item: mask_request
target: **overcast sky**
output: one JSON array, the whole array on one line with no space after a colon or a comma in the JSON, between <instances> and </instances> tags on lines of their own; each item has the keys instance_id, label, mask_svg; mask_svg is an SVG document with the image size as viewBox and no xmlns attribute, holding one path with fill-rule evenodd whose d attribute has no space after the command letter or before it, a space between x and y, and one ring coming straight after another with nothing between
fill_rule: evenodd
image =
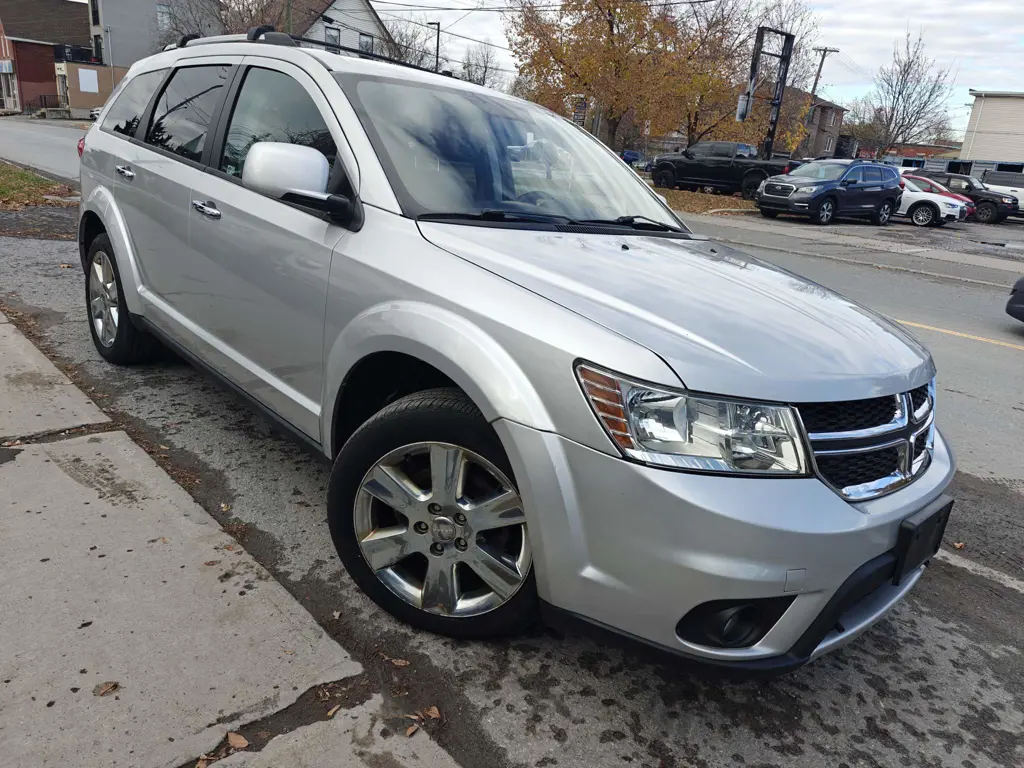
<instances>
[{"instance_id":1,"label":"overcast sky","mask_svg":"<svg viewBox=\"0 0 1024 768\"><path fill-rule=\"evenodd\" d=\"M809 0L809 5L820 14L819 44L841 49L841 54L828 57L822 79L822 95L842 104L869 91L872 74L891 57L893 41L910 29L913 35L922 30L929 54L943 64L952 64L956 72L956 91L949 105L955 128L962 130L970 113L968 89L1024 91L1024 3L1019 0L919 0L913 3L896 0ZM475 7L500 7L502 0L400 0L405 3L436 7L464 7L467 11L407 12L379 0L372 3L386 20L398 17L439 20L446 31L507 46L500 13L468 12ZM471 42L441 33L450 57L458 60ZM514 71L514 62L507 51L496 49L501 67Z\"/></svg>"}]
</instances>

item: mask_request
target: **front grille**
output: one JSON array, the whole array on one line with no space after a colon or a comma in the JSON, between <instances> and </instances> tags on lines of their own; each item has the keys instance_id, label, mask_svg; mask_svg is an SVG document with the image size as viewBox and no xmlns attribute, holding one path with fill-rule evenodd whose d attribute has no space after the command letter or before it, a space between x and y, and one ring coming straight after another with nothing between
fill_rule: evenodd
<instances>
[{"instance_id":1,"label":"front grille","mask_svg":"<svg viewBox=\"0 0 1024 768\"><path fill-rule=\"evenodd\" d=\"M929 463L935 404L931 401L932 383L902 394L852 401L800 404L796 406L810 441L817 475L844 497L854 501L866 500L906 485L926 469Z\"/></svg>"},{"instance_id":2,"label":"front grille","mask_svg":"<svg viewBox=\"0 0 1024 768\"><path fill-rule=\"evenodd\" d=\"M819 455L816 460L820 475L835 488L841 489L876 481L900 471L900 459L898 447L891 447L875 451L838 455Z\"/></svg>"},{"instance_id":3,"label":"front grille","mask_svg":"<svg viewBox=\"0 0 1024 768\"><path fill-rule=\"evenodd\" d=\"M765 194L778 197L789 197L793 192L795 188L794 185L774 183L766 183L764 190Z\"/></svg>"},{"instance_id":4,"label":"front grille","mask_svg":"<svg viewBox=\"0 0 1024 768\"><path fill-rule=\"evenodd\" d=\"M845 432L883 426L893 421L898 414L898 399L891 396L863 400L801 404L797 406L801 418L808 433Z\"/></svg>"}]
</instances>

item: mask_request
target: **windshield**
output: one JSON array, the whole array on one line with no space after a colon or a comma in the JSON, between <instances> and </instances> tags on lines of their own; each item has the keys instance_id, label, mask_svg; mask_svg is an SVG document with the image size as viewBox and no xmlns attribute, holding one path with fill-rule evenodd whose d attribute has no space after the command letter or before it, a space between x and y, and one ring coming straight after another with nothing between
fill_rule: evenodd
<instances>
[{"instance_id":1,"label":"windshield","mask_svg":"<svg viewBox=\"0 0 1024 768\"><path fill-rule=\"evenodd\" d=\"M985 190L989 188L985 183L978 179L974 177L970 177L970 184L973 189L978 189Z\"/></svg>"},{"instance_id":2,"label":"windshield","mask_svg":"<svg viewBox=\"0 0 1024 768\"><path fill-rule=\"evenodd\" d=\"M904 184L906 189L912 192L921 192L925 191L915 183L915 180L905 177L903 178Z\"/></svg>"},{"instance_id":3,"label":"windshield","mask_svg":"<svg viewBox=\"0 0 1024 768\"><path fill-rule=\"evenodd\" d=\"M678 229L682 224L649 187L599 142L573 124L540 107L501 96L429 84L338 73L339 78L373 144L405 215L415 217L445 214L487 215L489 223L502 219L498 211L517 216L612 220L625 216L643 217Z\"/></svg>"},{"instance_id":4,"label":"windshield","mask_svg":"<svg viewBox=\"0 0 1024 768\"><path fill-rule=\"evenodd\" d=\"M799 167L791 171L789 175L795 177L819 180L837 180L844 174L848 167L846 164L811 162Z\"/></svg>"}]
</instances>

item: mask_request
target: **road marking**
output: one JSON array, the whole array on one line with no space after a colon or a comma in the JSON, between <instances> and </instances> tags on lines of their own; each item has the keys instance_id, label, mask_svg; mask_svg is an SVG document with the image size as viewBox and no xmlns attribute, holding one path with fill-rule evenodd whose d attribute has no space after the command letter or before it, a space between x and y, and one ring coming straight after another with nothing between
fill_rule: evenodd
<instances>
[{"instance_id":1,"label":"road marking","mask_svg":"<svg viewBox=\"0 0 1024 768\"><path fill-rule=\"evenodd\" d=\"M954 336L988 343L1022 351L1024 351L1024 345L1020 345L1007 342L974 335L913 322L896 319L897 322L903 325L919 328Z\"/></svg>"},{"instance_id":2,"label":"road marking","mask_svg":"<svg viewBox=\"0 0 1024 768\"><path fill-rule=\"evenodd\" d=\"M1000 571L988 567L943 549L935 555L936 559L941 560L951 565L965 570L973 574L990 580L1024 595L1024 582Z\"/></svg>"}]
</instances>

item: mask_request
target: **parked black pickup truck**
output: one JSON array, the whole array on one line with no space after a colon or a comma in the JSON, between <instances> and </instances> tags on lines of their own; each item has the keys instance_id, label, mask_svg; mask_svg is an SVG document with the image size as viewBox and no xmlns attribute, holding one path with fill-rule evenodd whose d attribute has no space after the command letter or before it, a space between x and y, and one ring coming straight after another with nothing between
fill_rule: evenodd
<instances>
[{"instance_id":1,"label":"parked black pickup truck","mask_svg":"<svg viewBox=\"0 0 1024 768\"><path fill-rule=\"evenodd\" d=\"M741 191L744 197L750 199L762 181L770 176L783 175L789 171L789 161L784 159L762 160L757 159L757 149L751 145L733 142L699 142L680 152L655 157L652 175L655 186L663 188L695 188L709 187L729 193Z\"/></svg>"}]
</instances>

